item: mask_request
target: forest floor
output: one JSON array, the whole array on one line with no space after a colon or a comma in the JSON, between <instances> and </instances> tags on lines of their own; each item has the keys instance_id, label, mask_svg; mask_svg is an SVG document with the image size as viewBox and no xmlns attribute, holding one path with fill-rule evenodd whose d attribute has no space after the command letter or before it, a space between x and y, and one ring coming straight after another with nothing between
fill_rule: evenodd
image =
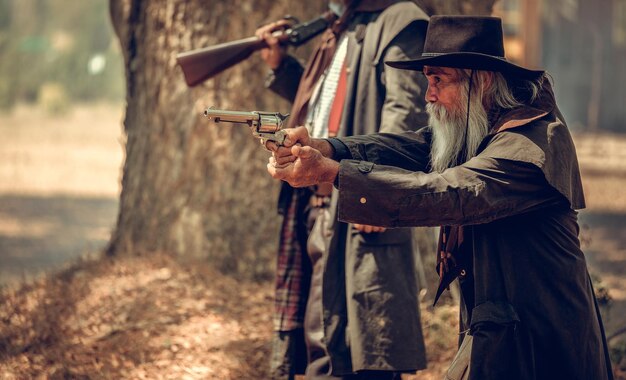
<instances>
[{"instance_id":1,"label":"forest floor","mask_svg":"<svg viewBox=\"0 0 626 380\"><path fill-rule=\"evenodd\" d=\"M92 107L78 110L65 118L42 121L42 117L27 109L18 110L13 116L0 116L0 132L4 137L0 147L0 380L11 379L267 379L271 329L272 283L239 280L216 272L206 263L160 254L145 256L108 258L98 255L114 223L123 140L120 136L120 112L106 107ZM611 305L603 310L609 336L626 325L626 172L626 136L612 135L575 134L575 138L580 160L588 208L581 213L582 239L591 272L610 293ZM429 361L428 369L406 379L439 379L453 356L456 339L457 312L449 298L433 309L427 296L421 308ZM622 334L611 341L616 353L618 378L626 380L626 345ZM56 269L43 276L26 276L33 267L39 273L47 266ZM77 260L62 255L81 250L90 257ZM64 256L65 267L58 269L62 264L53 260Z\"/></svg>"},{"instance_id":2,"label":"forest floor","mask_svg":"<svg viewBox=\"0 0 626 380\"><path fill-rule=\"evenodd\" d=\"M123 379L268 379L268 359L270 352L272 290L270 284L239 281L211 270L205 263L182 262L165 255L156 254L146 257L87 260L48 278L12 291L5 291L0 298L0 379L46 378ZM429 358L429 369L420 374L419 379L439 379L441 372L452 356L457 320L455 308L449 305L433 309L423 304L422 321L425 329Z\"/></svg>"}]
</instances>

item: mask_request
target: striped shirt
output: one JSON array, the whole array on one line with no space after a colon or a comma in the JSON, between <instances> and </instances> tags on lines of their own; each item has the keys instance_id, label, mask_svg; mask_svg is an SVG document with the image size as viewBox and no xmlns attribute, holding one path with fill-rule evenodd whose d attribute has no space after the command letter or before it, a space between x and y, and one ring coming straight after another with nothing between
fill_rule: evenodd
<instances>
[{"instance_id":1,"label":"striped shirt","mask_svg":"<svg viewBox=\"0 0 626 380\"><path fill-rule=\"evenodd\" d=\"M328 121L335 96L340 75L347 54L348 40L345 36L341 36L335 54L329 67L319 80L314 90L311 98L309 102L309 109L305 124L311 136L315 138L328 138Z\"/></svg>"}]
</instances>

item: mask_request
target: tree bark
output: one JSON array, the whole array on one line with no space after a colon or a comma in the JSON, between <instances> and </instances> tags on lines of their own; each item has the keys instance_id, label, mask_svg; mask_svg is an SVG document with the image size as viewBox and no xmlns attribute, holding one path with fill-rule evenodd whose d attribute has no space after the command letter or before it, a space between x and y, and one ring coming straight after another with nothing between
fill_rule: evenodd
<instances>
[{"instance_id":1,"label":"tree bark","mask_svg":"<svg viewBox=\"0 0 626 380\"><path fill-rule=\"evenodd\" d=\"M277 183L266 174L267 154L243 125L213 124L201 116L207 106L227 109L288 111L290 106L267 91L262 84L266 69L257 55L192 89L187 88L175 59L176 53L254 35L256 27L290 13L305 21L325 10L326 1L310 2L279 0L237 0L213 2L174 0L110 0L111 18L123 52L126 72L126 111L124 121L126 156L123 171L118 221L107 250L108 255L137 254L161 251L173 254L208 258L220 268L226 271L250 274L254 276L271 273L278 234L279 219L276 213ZM455 13L468 12L475 13L479 3L490 9L494 1L473 2L465 1L435 1L435 8L456 4ZM301 49L300 56L307 56L307 48Z\"/></svg>"}]
</instances>

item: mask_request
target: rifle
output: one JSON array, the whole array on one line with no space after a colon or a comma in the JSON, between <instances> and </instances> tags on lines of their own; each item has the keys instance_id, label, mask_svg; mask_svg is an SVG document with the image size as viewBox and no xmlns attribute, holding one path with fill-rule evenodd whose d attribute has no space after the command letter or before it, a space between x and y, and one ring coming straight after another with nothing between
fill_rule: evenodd
<instances>
[{"instance_id":1,"label":"rifle","mask_svg":"<svg viewBox=\"0 0 626 380\"><path fill-rule=\"evenodd\" d=\"M254 52L267 47L266 41L255 36L203 48L180 53L176 57L178 63L182 69L186 82L189 87L196 85L232 66L246 59ZM279 39L282 44L297 47L307 42L327 28L335 20L336 16L331 10L314 19L291 27L284 30L276 31L272 34ZM294 19L286 15L285 19Z\"/></svg>"},{"instance_id":2,"label":"rifle","mask_svg":"<svg viewBox=\"0 0 626 380\"><path fill-rule=\"evenodd\" d=\"M213 120L217 123L221 122L240 123L244 123L251 127L253 136L268 141L274 141L281 146L286 136L283 127L283 122L290 114L283 115L277 112L254 111L248 112L236 111L220 110L209 107L204 112L204 116L208 117L209 120Z\"/></svg>"}]
</instances>

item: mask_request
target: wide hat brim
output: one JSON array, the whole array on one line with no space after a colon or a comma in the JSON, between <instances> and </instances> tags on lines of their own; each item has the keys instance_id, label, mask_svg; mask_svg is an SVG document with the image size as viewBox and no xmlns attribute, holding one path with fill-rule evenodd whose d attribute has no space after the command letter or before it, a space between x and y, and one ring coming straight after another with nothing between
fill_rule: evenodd
<instances>
[{"instance_id":1,"label":"wide hat brim","mask_svg":"<svg viewBox=\"0 0 626 380\"><path fill-rule=\"evenodd\" d=\"M517 65L503 58L479 53L465 52L439 54L433 53L425 54L420 58L412 60L398 61L384 61L388 66L400 69L422 71L425 66L449 67L453 68L492 71L500 72L506 76L520 77L526 79L535 79L540 77L546 72L543 70L532 70Z\"/></svg>"},{"instance_id":2,"label":"wide hat brim","mask_svg":"<svg viewBox=\"0 0 626 380\"><path fill-rule=\"evenodd\" d=\"M544 70L533 70L522 67L506 60L505 56L502 23L498 17L481 16L438 15L430 17L423 50L420 58L404 61L394 61L386 62L389 66L401 69L422 71L425 65L432 66L502 72L504 75L518 77L525 79L534 79L544 74Z\"/></svg>"}]
</instances>

